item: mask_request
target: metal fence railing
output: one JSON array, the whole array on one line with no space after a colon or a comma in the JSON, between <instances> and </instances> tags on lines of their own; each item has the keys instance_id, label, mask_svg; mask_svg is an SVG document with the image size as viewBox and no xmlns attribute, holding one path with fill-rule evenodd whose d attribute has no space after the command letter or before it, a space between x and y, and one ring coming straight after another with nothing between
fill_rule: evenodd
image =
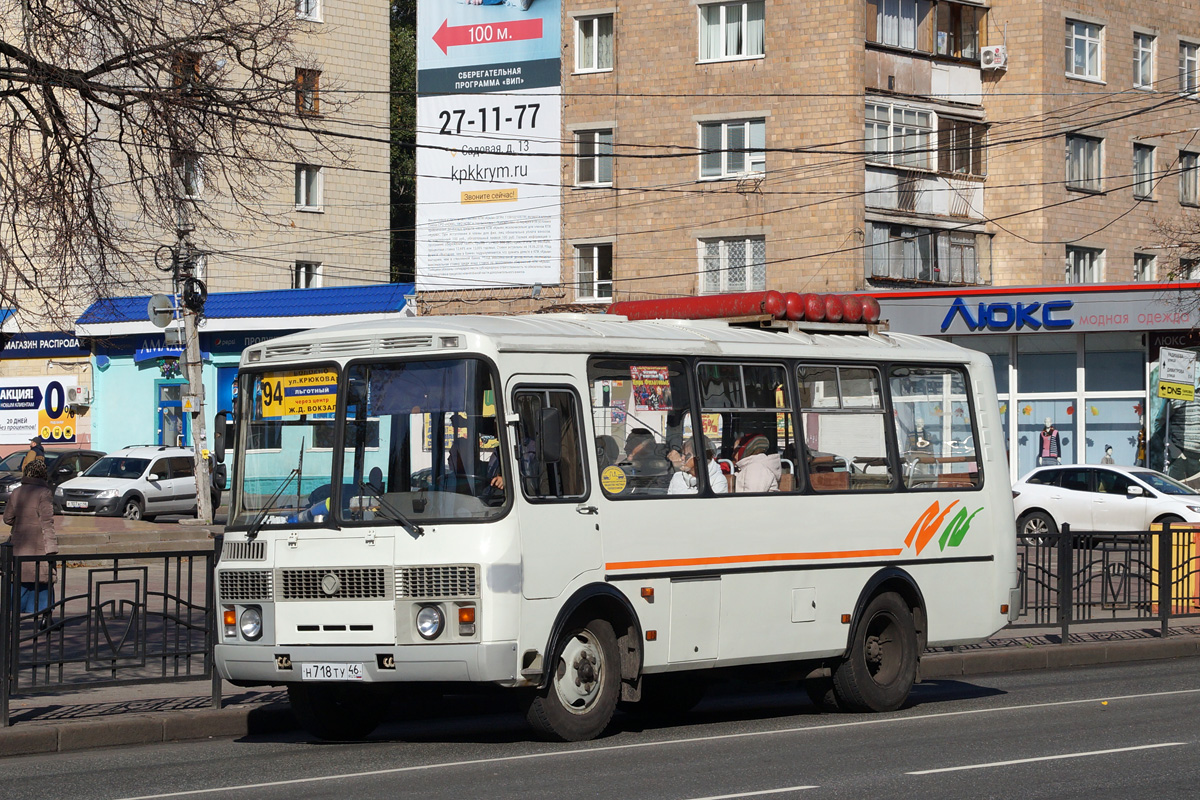
<instances>
[{"instance_id":1,"label":"metal fence railing","mask_svg":"<svg viewBox=\"0 0 1200 800\"><path fill-rule=\"evenodd\" d=\"M38 557L15 556L11 544L0 545L0 727L9 725L9 700L15 695L71 692L99 685L124 685L212 679L214 706L221 706L220 683L212 661L215 620L213 579L215 560L214 551L156 552L117 556L101 553Z\"/></svg>"},{"instance_id":2,"label":"metal fence railing","mask_svg":"<svg viewBox=\"0 0 1200 800\"><path fill-rule=\"evenodd\" d=\"M1065 644L1072 623L1158 621L1165 637L1170 618L1200 617L1200 527L1167 523L1162 530L1123 532L1072 531L1065 523L1059 533L1018 538L1018 569L1023 592L1021 615L1011 628L1059 627Z\"/></svg>"}]
</instances>

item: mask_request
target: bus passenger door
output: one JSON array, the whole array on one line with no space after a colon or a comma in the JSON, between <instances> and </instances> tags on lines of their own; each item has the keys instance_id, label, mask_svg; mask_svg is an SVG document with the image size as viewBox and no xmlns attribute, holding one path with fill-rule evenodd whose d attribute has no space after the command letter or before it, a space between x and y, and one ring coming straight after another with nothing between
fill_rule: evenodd
<instances>
[{"instance_id":1,"label":"bus passenger door","mask_svg":"<svg viewBox=\"0 0 1200 800\"><path fill-rule=\"evenodd\" d=\"M529 599L557 597L577 575L601 567L599 520L595 505L589 503L581 398L586 393L567 375L549 382L546 376L515 376L510 382L510 412L516 413L516 425L509 425L510 441L514 453L515 483L522 547L522 594Z\"/></svg>"}]
</instances>

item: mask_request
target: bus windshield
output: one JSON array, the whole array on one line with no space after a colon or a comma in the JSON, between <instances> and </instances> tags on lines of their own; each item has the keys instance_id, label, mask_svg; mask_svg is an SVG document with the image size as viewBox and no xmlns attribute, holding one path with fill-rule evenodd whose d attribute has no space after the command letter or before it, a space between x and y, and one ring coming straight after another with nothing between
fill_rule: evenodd
<instances>
[{"instance_id":1,"label":"bus windshield","mask_svg":"<svg viewBox=\"0 0 1200 800\"><path fill-rule=\"evenodd\" d=\"M239 430L239 484L230 518L230 526L265 527L331 523L412 526L442 519L483 520L503 513L511 493L501 463L492 375L485 363L475 358L355 364L340 372L332 366L243 374L238 385L242 401Z\"/></svg>"}]
</instances>

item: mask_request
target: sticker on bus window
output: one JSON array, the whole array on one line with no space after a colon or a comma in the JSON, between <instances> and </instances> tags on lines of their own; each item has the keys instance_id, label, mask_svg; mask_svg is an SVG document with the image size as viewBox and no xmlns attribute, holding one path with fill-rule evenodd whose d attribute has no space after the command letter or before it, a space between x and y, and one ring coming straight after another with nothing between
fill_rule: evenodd
<instances>
[{"instance_id":1,"label":"sticker on bus window","mask_svg":"<svg viewBox=\"0 0 1200 800\"><path fill-rule=\"evenodd\" d=\"M624 471L618 466L608 466L601 473L600 479L602 487L607 494L619 494L625 490L627 485L627 477Z\"/></svg>"},{"instance_id":2,"label":"sticker on bus window","mask_svg":"<svg viewBox=\"0 0 1200 800\"><path fill-rule=\"evenodd\" d=\"M311 414L329 414L337 411L337 372L329 369L316 369L267 373L261 377L260 409L262 418L273 418Z\"/></svg>"},{"instance_id":3,"label":"sticker on bus window","mask_svg":"<svg viewBox=\"0 0 1200 800\"><path fill-rule=\"evenodd\" d=\"M670 410L672 406L669 378L669 368L665 366L630 366L635 411L646 411Z\"/></svg>"}]
</instances>

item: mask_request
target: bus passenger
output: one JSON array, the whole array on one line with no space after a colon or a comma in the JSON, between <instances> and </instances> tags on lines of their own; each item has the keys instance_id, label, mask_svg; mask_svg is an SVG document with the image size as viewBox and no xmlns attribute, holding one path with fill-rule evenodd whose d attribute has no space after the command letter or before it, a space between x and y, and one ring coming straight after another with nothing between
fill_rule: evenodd
<instances>
[{"instance_id":1,"label":"bus passenger","mask_svg":"<svg viewBox=\"0 0 1200 800\"><path fill-rule=\"evenodd\" d=\"M695 494L698 490L698 467L693 451L693 443L690 438L682 445L682 453L673 450L668 454L668 458L678 471L673 474L668 489L668 494ZM728 484L724 474L715 458L716 450L711 441L705 436L704 442L708 479L714 493L727 493Z\"/></svg>"},{"instance_id":2,"label":"bus passenger","mask_svg":"<svg viewBox=\"0 0 1200 800\"><path fill-rule=\"evenodd\" d=\"M778 453L768 454L769 441L763 434L746 434L736 442L733 457L737 471L735 487L737 493L759 493L779 491L779 484L782 471L781 459Z\"/></svg>"}]
</instances>

